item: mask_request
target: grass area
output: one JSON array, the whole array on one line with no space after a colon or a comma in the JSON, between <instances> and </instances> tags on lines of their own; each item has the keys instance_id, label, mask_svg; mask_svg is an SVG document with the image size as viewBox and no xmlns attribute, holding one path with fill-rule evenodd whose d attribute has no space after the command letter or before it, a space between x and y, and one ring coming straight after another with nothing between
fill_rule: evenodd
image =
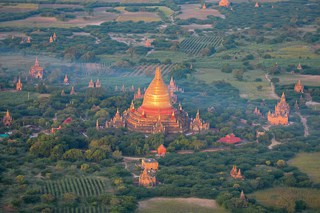
<instances>
[{"instance_id":1,"label":"grass area","mask_svg":"<svg viewBox=\"0 0 320 213\"><path fill-rule=\"evenodd\" d=\"M319 58L319 55L315 54L309 45L298 45L300 44L294 45L296 44L290 45L289 43L289 46L286 46L279 49L275 52L270 54L272 55L271 56L278 58L287 58L285 59L292 58L297 58L301 57L308 58Z\"/></svg>"},{"instance_id":2,"label":"grass area","mask_svg":"<svg viewBox=\"0 0 320 213\"><path fill-rule=\"evenodd\" d=\"M95 8L93 12L94 16L89 16L88 13L82 11L78 12L74 12L70 14L77 16L76 17L76 18L66 21L57 20L55 17L48 17L34 16L26 18L26 19L1 22L1 26L6 27L28 27L32 28L39 27L57 27L62 28L79 27L83 27L89 25L100 25L101 23L115 20L119 15L114 13L106 12L106 7L101 7L99 8Z\"/></svg>"},{"instance_id":3,"label":"grass area","mask_svg":"<svg viewBox=\"0 0 320 213\"><path fill-rule=\"evenodd\" d=\"M239 81L235 79L231 73L224 73L219 70L221 69L199 68L195 74L195 77L208 83L212 83L214 81L224 81L229 83L233 86L239 89L240 95L244 98L252 99L263 98L268 99L272 98L272 91L269 82L265 79L264 72L259 70L248 71L244 75L244 81ZM257 83L255 80L256 78L260 78L262 81ZM257 90L257 86L262 86L262 90Z\"/></svg>"},{"instance_id":4,"label":"grass area","mask_svg":"<svg viewBox=\"0 0 320 213\"><path fill-rule=\"evenodd\" d=\"M302 200L306 202L308 207L315 209L320 209L320 190L307 188L280 187L272 188L266 190L262 190L248 195L249 198L254 198L260 203L266 206L271 206L281 208L285 208L289 212L294 212L295 205L295 201Z\"/></svg>"},{"instance_id":5,"label":"grass area","mask_svg":"<svg viewBox=\"0 0 320 213\"><path fill-rule=\"evenodd\" d=\"M26 91L20 91L18 92L14 90L10 91L1 91L0 94L1 105L14 105L23 103L28 100L28 92ZM29 100L37 99L39 96L39 94L30 92L29 95Z\"/></svg>"},{"instance_id":6,"label":"grass area","mask_svg":"<svg viewBox=\"0 0 320 213\"><path fill-rule=\"evenodd\" d=\"M161 21L161 19L156 13L148 12L130 12L124 11L121 15L117 17L116 21L122 22L129 21L137 22L140 21L148 22Z\"/></svg>"},{"instance_id":7,"label":"grass area","mask_svg":"<svg viewBox=\"0 0 320 213\"><path fill-rule=\"evenodd\" d=\"M300 153L298 154L291 160L289 162L290 165L298 167L301 171L309 175L312 180L317 183L320 183L320 163L319 165L320 159L320 152L317 152L313 153Z\"/></svg>"},{"instance_id":8,"label":"grass area","mask_svg":"<svg viewBox=\"0 0 320 213\"><path fill-rule=\"evenodd\" d=\"M185 212L192 213L223 213L227 212L226 210L220 207L216 204L215 200L204 199L192 198L153 198L143 201L139 202L139 209L135 212L138 213L147 213L151 212L156 213L187 213Z\"/></svg>"},{"instance_id":9,"label":"grass area","mask_svg":"<svg viewBox=\"0 0 320 213\"><path fill-rule=\"evenodd\" d=\"M320 84L319 85L320 80L320 76L318 75L299 75L293 74L295 75L289 74L282 74L284 75L276 76L274 77L278 77L280 80L280 84L286 85L290 84L294 84L297 83L298 80L301 80L302 84L308 86L319 86Z\"/></svg>"},{"instance_id":10,"label":"grass area","mask_svg":"<svg viewBox=\"0 0 320 213\"><path fill-rule=\"evenodd\" d=\"M16 4L0 4L0 12L12 12L16 13L23 12L33 11L38 9L38 4L29 3L23 4L25 3L20 3Z\"/></svg>"}]
</instances>

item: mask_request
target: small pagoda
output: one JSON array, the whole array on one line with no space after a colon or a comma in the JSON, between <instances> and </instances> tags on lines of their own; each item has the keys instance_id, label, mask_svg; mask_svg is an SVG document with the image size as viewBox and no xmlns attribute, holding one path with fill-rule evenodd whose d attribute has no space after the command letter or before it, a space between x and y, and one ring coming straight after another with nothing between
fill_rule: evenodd
<instances>
[{"instance_id":1,"label":"small pagoda","mask_svg":"<svg viewBox=\"0 0 320 213\"><path fill-rule=\"evenodd\" d=\"M231 171L230 172L230 176L235 179L238 179L243 180L244 178L245 177L241 175L241 171L240 169L236 169L238 168L234 165Z\"/></svg>"},{"instance_id":2,"label":"small pagoda","mask_svg":"<svg viewBox=\"0 0 320 213\"><path fill-rule=\"evenodd\" d=\"M259 3L257 2L256 1L255 8L259 8Z\"/></svg>"},{"instance_id":3,"label":"small pagoda","mask_svg":"<svg viewBox=\"0 0 320 213\"><path fill-rule=\"evenodd\" d=\"M297 65L297 69L299 70L302 70L302 67L300 63Z\"/></svg>"},{"instance_id":4,"label":"small pagoda","mask_svg":"<svg viewBox=\"0 0 320 213\"><path fill-rule=\"evenodd\" d=\"M268 122L272 125L288 125L288 120L290 109L290 108L289 104L286 103L285 94L283 93L280 100L275 107L275 111L276 112L272 113L269 111L267 116L268 120Z\"/></svg>"},{"instance_id":5,"label":"small pagoda","mask_svg":"<svg viewBox=\"0 0 320 213\"><path fill-rule=\"evenodd\" d=\"M43 77L43 73L44 69L39 65L38 59L36 56L35 64L30 68L29 72L30 76L34 77L35 78L42 79Z\"/></svg>"},{"instance_id":6,"label":"small pagoda","mask_svg":"<svg viewBox=\"0 0 320 213\"><path fill-rule=\"evenodd\" d=\"M221 7L229 7L230 6L230 2L227 0L220 0L219 5Z\"/></svg>"},{"instance_id":7,"label":"small pagoda","mask_svg":"<svg viewBox=\"0 0 320 213\"><path fill-rule=\"evenodd\" d=\"M299 81L295 84L294 89L294 91L298 93L303 93L304 91L304 87L301 83L301 80L297 80Z\"/></svg>"},{"instance_id":8,"label":"small pagoda","mask_svg":"<svg viewBox=\"0 0 320 213\"><path fill-rule=\"evenodd\" d=\"M145 47L149 48L150 46L151 48L151 44L148 38L145 42Z\"/></svg>"},{"instance_id":9,"label":"small pagoda","mask_svg":"<svg viewBox=\"0 0 320 213\"><path fill-rule=\"evenodd\" d=\"M89 81L88 88L94 88L94 83L92 79Z\"/></svg>"},{"instance_id":10,"label":"small pagoda","mask_svg":"<svg viewBox=\"0 0 320 213\"><path fill-rule=\"evenodd\" d=\"M207 8L205 2L202 6L202 9L205 10Z\"/></svg>"},{"instance_id":11,"label":"small pagoda","mask_svg":"<svg viewBox=\"0 0 320 213\"><path fill-rule=\"evenodd\" d=\"M75 95L75 90L73 85L70 92L70 95Z\"/></svg>"},{"instance_id":12,"label":"small pagoda","mask_svg":"<svg viewBox=\"0 0 320 213\"><path fill-rule=\"evenodd\" d=\"M52 36L50 36L49 39L49 43L53 43L54 41Z\"/></svg>"},{"instance_id":13,"label":"small pagoda","mask_svg":"<svg viewBox=\"0 0 320 213\"><path fill-rule=\"evenodd\" d=\"M6 126L7 127L11 125L13 120L10 114L9 110L8 109L5 115L2 120L2 121L5 127Z\"/></svg>"},{"instance_id":14,"label":"small pagoda","mask_svg":"<svg viewBox=\"0 0 320 213\"><path fill-rule=\"evenodd\" d=\"M235 144L241 142L241 138L237 137L232 133L230 134L229 134L224 137L219 139L218 142L229 144Z\"/></svg>"},{"instance_id":15,"label":"small pagoda","mask_svg":"<svg viewBox=\"0 0 320 213\"><path fill-rule=\"evenodd\" d=\"M258 116L262 116L262 114L258 108L256 107L253 112L254 114Z\"/></svg>"},{"instance_id":16,"label":"small pagoda","mask_svg":"<svg viewBox=\"0 0 320 213\"><path fill-rule=\"evenodd\" d=\"M22 89L22 85L20 77L19 76L18 82L16 84L16 89L17 91L21 91Z\"/></svg>"},{"instance_id":17,"label":"small pagoda","mask_svg":"<svg viewBox=\"0 0 320 213\"><path fill-rule=\"evenodd\" d=\"M150 187L154 187L156 184L156 178L155 173L152 172L147 170L148 169L144 169L140 176L139 177L139 186L143 186L148 188Z\"/></svg>"},{"instance_id":18,"label":"small pagoda","mask_svg":"<svg viewBox=\"0 0 320 213\"><path fill-rule=\"evenodd\" d=\"M119 110L117 108L117 111L115 115L111 120L106 122L105 127L108 128L112 128L110 127L116 128L125 127L125 121L124 119L120 114Z\"/></svg>"},{"instance_id":19,"label":"small pagoda","mask_svg":"<svg viewBox=\"0 0 320 213\"><path fill-rule=\"evenodd\" d=\"M166 152L166 149L164 145L162 144L157 148L157 152L158 156L162 157L165 156Z\"/></svg>"},{"instance_id":20,"label":"small pagoda","mask_svg":"<svg viewBox=\"0 0 320 213\"><path fill-rule=\"evenodd\" d=\"M95 83L95 87L97 88L101 88L101 83L98 78Z\"/></svg>"},{"instance_id":21,"label":"small pagoda","mask_svg":"<svg viewBox=\"0 0 320 213\"><path fill-rule=\"evenodd\" d=\"M144 94L141 93L141 91L140 86L137 91L138 92L134 94L134 96L133 100L139 99L143 99L144 95Z\"/></svg>"},{"instance_id":22,"label":"small pagoda","mask_svg":"<svg viewBox=\"0 0 320 213\"><path fill-rule=\"evenodd\" d=\"M198 109L196 116L196 118L190 121L190 130L194 132L199 133L205 130L208 130L210 126L210 124L205 122L200 119L200 114Z\"/></svg>"},{"instance_id":23,"label":"small pagoda","mask_svg":"<svg viewBox=\"0 0 320 213\"><path fill-rule=\"evenodd\" d=\"M69 81L67 73L64 78L64 83L65 85L69 85Z\"/></svg>"}]
</instances>

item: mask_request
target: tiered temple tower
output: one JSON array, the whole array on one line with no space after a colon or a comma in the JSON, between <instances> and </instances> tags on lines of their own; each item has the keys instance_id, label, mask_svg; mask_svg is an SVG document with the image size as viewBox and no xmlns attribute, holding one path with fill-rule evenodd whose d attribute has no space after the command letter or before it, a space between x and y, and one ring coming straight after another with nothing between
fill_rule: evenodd
<instances>
[{"instance_id":1,"label":"tiered temple tower","mask_svg":"<svg viewBox=\"0 0 320 213\"><path fill-rule=\"evenodd\" d=\"M294 89L294 91L298 93L303 93L304 91L304 86L302 85L300 80L297 80L299 81L295 84Z\"/></svg>"},{"instance_id":2,"label":"tiered temple tower","mask_svg":"<svg viewBox=\"0 0 320 213\"><path fill-rule=\"evenodd\" d=\"M286 103L286 101L284 93L283 93L280 101L275 107L275 112L273 113L268 112L268 122L272 125L287 125L288 123L288 119L290 108L289 104Z\"/></svg>"},{"instance_id":3,"label":"tiered temple tower","mask_svg":"<svg viewBox=\"0 0 320 213\"><path fill-rule=\"evenodd\" d=\"M137 91L138 92L134 94L134 100L139 99L143 99L144 95L144 94L141 93L140 86Z\"/></svg>"},{"instance_id":4,"label":"tiered temple tower","mask_svg":"<svg viewBox=\"0 0 320 213\"><path fill-rule=\"evenodd\" d=\"M156 185L156 179L155 174L150 171L149 171L146 169L145 168L139 177L139 186L150 187L152 187Z\"/></svg>"},{"instance_id":5,"label":"tiered temple tower","mask_svg":"<svg viewBox=\"0 0 320 213\"><path fill-rule=\"evenodd\" d=\"M92 79L91 79L88 85L88 88L94 88L94 83Z\"/></svg>"},{"instance_id":6,"label":"tiered temple tower","mask_svg":"<svg viewBox=\"0 0 320 213\"><path fill-rule=\"evenodd\" d=\"M29 71L29 73L32 77L40 79L44 78L43 77L43 73L44 69L43 68L39 66L38 58L36 56L36 58L34 66L31 67Z\"/></svg>"},{"instance_id":7,"label":"tiered temple tower","mask_svg":"<svg viewBox=\"0 0 320 213\"><path fill-rule=\"evenodd\" d=\"M200 133L201 131L208 130L210 124L202 121L200 118L200 114L198 109L196 116L196 118L191 121L190 124L190 130L194 132Z\"/></svg>"},{"instance_id":8,"label":"tiered temple tower","mask_svg":"<svg viewBox=\"0 0 320 213\"><path fill-rule=\"evenodd\" d=\"M22 89L22 85L20 77L19 76L18 82L16 84L16 89L17 91L21 91Z\"/></svg>"},{"instance_id":9,"label":"tiered temple tower","mask_svg":"<svg viewBox=\"0 0 320 213\"><path fill-rule=\"evenodd\" d=\"M3 118L2 121L5 127L6 126L7 127L11 125L13 119L12 118L8 110L7 110L6 114Z\"/></svg>"},{"instance_id":10,"label":"tiered temple tower","mask_svg":"<svg viewBox=\"0 0 320 213\"><path fill-rule=\"evenodd\" d=\"M230 172L230 176L235 179L238 179L243 180L244 178L245 177L241 175L241 170L239 169L238 171L236 166L233 166L232 170Z\"/></svg>"},{"instance_id":11,"label":"tiered temple tower","mask_svg":"<svg viewBox=\"0 0 320 213\"><path fill-rule=\"evenodd\" d=\"M230 2L227 0L222 0L219 2L219 6L222 7L229 7L230 6Z\"/></svg>"},{"instance_id":12,"label":"tiered temple tower","mask_svg":"<svg viewBox=\"0 0 320 213\"><path fill-rule=\"evenodd\" d=\"M156 70L154 78L147 89L145 93L143 102L141 106L137 109L132 106L124 112L124 116L126 121L126 126L129 130L152 134L161 132L162 133L182 133L187 131L189 126L188 118L188 114L182 110L178 110L174 108L171 104L170 95L168 89L163 80L161 75L161 71L159 67Z\"/></svg>"},{"instance_id":13,"label":"tiered temple tower","mask_svg":"<svg viewBox=\"0 0 320 213\"><path fill-rule=\"evenodd\" d=\"M124 118L120 115L118 108L117 111L114 117L114 118L109 121L107 121L105 125L107 129L108 128L112 127L116 128L125 127L125 122Z\"/></svg>"},{"instance_id":14,"label":"tiered temple tower","mask_svg":"<svg viewBox=\"0 0 320 213\"><path fill-rule=\"evenodd\" d=\"M176 103L177 101L177 95L174 93L182 90L178 88L174 80L173 81L173 77L171 77L170 82L168 86L168 88L170 96L172 103Z\"/></svg>"},{"instance_id":15,"label":"tiered temple tower","mask_svg":"<svg viewBox=\"0 0 320 213\"><path fill-rule=\"evenodd\" d=\"M102 87L101 86L101 83L98 78L95 83L95 87L98 88Z\"/></svg>"}]
</instances>

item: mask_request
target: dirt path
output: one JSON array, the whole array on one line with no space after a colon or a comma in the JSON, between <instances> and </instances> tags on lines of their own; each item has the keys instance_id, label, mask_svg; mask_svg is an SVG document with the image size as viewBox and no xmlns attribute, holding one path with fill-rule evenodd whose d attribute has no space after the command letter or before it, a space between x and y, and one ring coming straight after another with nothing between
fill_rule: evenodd
<instances>
[{"instance_id":1,"label":"dirt path","mask_svg":"<svg viewBox=\"0 0 320 213\"><path fill-rule=\"evenodd\" d=\"M299 116L304 127L304 137L308 137L309 135L309 129L307 123L307 118L302 116L300 113L301 112L297 112L295 113Z\"/></svg>"},{"instance_id":2,"label":"dirt path","mask_svg":"<svg viewBox=\"0 0 320 213\"><path fill-rule=\"evenodd\" d=\"M271 90L272 90L272 94L269 96L276 99L280 99L280 98L275 92L275 87L273 83L271 81L271 79L270 79L268 74L265 74L265 78L270 82Z\"/></svg>"},{"instance_id":3,"label":"dirt path","mask_svg":"<svg viewBox=\"0 0 320 213\"><path fill-rule=\"evenodd\" d=\"M281 144L280 142L276 140L274 134L273 137L271 141L271 145L268 146L269 149L272 149L274 145L275 146Z\"/></svg>"}]
</instances>

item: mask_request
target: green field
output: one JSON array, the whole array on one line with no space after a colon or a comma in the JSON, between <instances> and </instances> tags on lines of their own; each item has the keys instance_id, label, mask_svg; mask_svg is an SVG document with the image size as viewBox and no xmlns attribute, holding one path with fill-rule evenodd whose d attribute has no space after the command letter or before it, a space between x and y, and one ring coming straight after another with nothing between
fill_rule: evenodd
<instances>
[{"instance_id":1,"label":"green field","mask_svg":"<svg viewBox=\"0 0 320 213\"><path fill-rule=\"evenodd\" d=\"M13 90L9 91L4 91L0 92L0 96L1 104L4 105L15 105L23 103L28 100L28 92L26 91L18 91L20 92ZM38 98L39 96L39 94L30 92L29 95L29 100L33 100Z\"/></svg>"},{"instance_id":2,"label":"green field","mask_svg":"<svg viewBox=\"0 0 320 213\"><path fill-rule=\"evenodd\" d=\"M302 200L306 202L308 207L314 209L320 209L320 190L307 188L279 187L272 188L265 190L259 191L248 195L249 198L253 198L257 200L257 202L262 204L266 206L270 206L281 208L285 208L289 212L294 212L295 205L295 201Z\"/></svg>"},{"instance_id":3,"label":"green field","mask_svg":"<svg viewBox=\"0 0 320 213\"><path fill-rule=\"evenodd\" d=\"M135 213L151 213L149 212L156 213L224 213L228 211L220 207L216 204L215 200L204 199L192 198L154 198L139 202L139 209Z\"/></svg>"},{"instance_id":4,"label":"green field","mask_svg":"<svg viewBox=\"0 0 320 213\"><path fill-rule=\"evenodd\" d=\"M289 162L290 165L298 167L301 171L309 175L312 180L317 183L320 183L320 163L319 165L320 159L320 152L317 152L313 153L300 153L298 154L291 160Z\"/></svg>"},{"instance_id":5,"label":"green field","mask_svg":"<svg viewBox=\"0 0 320 213\"><path fill-rule=\"evenodd\" d=\"M231 73L224 73L220 71L220 69L201 68L196 70L195 77L206 82L206 83L210 83L214 81L224 81L229 83L233 86L239 89L241 96L244 98L252 99L261 98L269 99L272 98L272 91L269 82L265 79L264 72L258 70L245 72L244 76L243 81L239 81L234 78ZM260 78L262 81L257 83L255 80L256 78ZM262 90L257 90L257 86L262 86Z\"/></svg>"},{"instance_id":6,"label":"green field","mask_svg":"<svg viewBox=\"0 0 320 213\"><path fill-rule=\"evenodd\" d=\"M168 51L154 51L148 55L147 58L148 59L159 59L161 61L165 61L163 60L169 59L174 63L178 63L186 60L191 57L188 56L188 55L182 52Z\"/></svg>"}]
</instances>

